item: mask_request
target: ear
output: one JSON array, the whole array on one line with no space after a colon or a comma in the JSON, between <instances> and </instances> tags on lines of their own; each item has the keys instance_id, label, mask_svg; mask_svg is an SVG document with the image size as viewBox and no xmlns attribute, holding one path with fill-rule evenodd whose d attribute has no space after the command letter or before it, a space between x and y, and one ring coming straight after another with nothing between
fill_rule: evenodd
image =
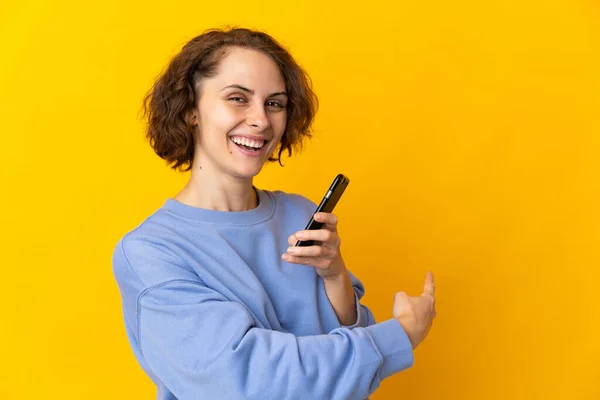
<instances>
[{"instance_id":1,"label":"ear","mask_svg":"<svg viewBox=\"0 0 600 400\"><path fill-rule=\"evenodd\" d=\"M188 114L188 122L191 126L195 127L199 125L198 124L199 118L198 118L196 109L192 109Z\"/></svg>"}]
</instances>

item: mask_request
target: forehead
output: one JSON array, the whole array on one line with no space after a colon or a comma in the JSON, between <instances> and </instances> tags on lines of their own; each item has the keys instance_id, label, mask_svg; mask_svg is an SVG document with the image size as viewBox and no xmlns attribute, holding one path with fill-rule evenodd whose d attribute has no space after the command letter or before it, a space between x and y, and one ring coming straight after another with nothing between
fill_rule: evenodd
<instances>
[{"instance_id":1,"label":"forehead","mask_svg":"<svg viewBox=\"0 0 600 400\"><path fill-rule=\"evenodd\" d=\"M255 50L235 47L228 49L225 55L219 64L216 75L207 80L206 84L212 86L216 86L219 90L223 87L233 84L238 84L249 88L257 92L276 92L285 90L285 82L277 64L267 55L261 52Z\"/></svg>"}]
</instances>

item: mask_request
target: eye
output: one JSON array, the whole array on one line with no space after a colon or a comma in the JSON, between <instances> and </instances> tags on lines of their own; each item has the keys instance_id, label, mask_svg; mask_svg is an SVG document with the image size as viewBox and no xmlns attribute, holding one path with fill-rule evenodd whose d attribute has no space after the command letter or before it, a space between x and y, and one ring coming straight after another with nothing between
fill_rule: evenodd
<instances>
[{"instance_id":1,"label":"eye","mask_svg":"<svg viewBox=\"0 0 600 400\"><path fill-rule=\"evenodd\" d=\"M268 103L267 101L267 106L271 107L280 108L284 108L286 107L279 102L277 101L269 101Z\"/></svg>"},{"instance_id":2,"label":"eye","mask_svg":"<svg viewBox=\"0 0 600 400\"><path fill-rule=\"evenodd\" d=\"M246 101L247 100L241 97L235 96L233 96L228 99L228 100L236 103L245 103Z\"/></svg>"}]
</instances>

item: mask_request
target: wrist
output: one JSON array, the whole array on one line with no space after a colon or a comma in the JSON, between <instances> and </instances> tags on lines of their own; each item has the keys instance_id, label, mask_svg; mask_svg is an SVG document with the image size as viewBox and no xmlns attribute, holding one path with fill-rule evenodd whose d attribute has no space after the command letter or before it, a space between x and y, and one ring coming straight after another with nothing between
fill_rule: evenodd
<instances>
[{"instance_id":1,"label":"wrist","mask_svg":"<svg viewBox=\"0 0 600 400\"><path fill-rule=\"evenodd\" d=\"M326 276L321 275L322 279L327 283L332 284L345 284L349 277L346 271L345 264L341 260L335 264L337 265L332 266L331 270L338 271L331 274L325 275Z\"/></svg>"},{"instance_id":2,"label":"wrist","mask_svg":"<svg viewBox=\"0 0 600 400\"><path fill-rule=\"evenodd\" d=\"M345 285L347 280L349 280L348 274L347 274L345 270L344 271L328 276L322 276L323 281L327 285Z\"/></svg>"}]
</instances>

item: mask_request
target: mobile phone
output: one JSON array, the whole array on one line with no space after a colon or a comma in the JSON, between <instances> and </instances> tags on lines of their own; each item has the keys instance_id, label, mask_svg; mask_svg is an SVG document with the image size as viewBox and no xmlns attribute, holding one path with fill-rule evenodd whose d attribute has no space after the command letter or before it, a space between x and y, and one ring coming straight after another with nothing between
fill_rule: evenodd
<instances>
[{"instance_id":1,"label":"mobile phone","mask_svg":"<svg viewBox=\"0 0 600 400\"><path fill-rule=\"evenodd\" d=\"M341 197L349 183L349 178L342 174L338 174L333 181L329 189L318 206L304 230L313 230L320 229L323 225L323 223L319 222L314 219L314 214L320 212L331 213ZM310 246L314 245L314 240L309 240L307 241L297 241L295 246Z\"/></svg>"}]
</instances>

